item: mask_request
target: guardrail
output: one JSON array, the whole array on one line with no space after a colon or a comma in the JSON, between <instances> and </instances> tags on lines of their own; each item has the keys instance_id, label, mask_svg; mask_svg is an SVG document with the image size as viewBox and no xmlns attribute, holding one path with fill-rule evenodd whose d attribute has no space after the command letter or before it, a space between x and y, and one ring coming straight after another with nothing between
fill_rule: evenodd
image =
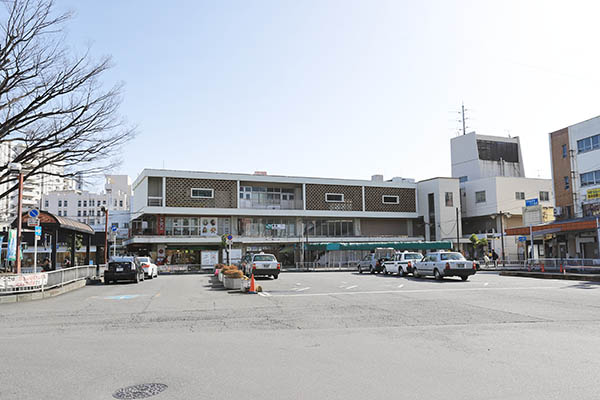
<instances>
[{"instance_id":1,"label":"guardrail","mask_svg":"<svg viewBox=\"0 0 600 400\"><path fill-rule=\"evenodd\" d=\"M542 272L547 272L569 274L567 273L590 274L600 274L600 259L566 258L568 259L550 258L544 258L540 259L535 259L520 261L506 261L504 267L499 259L496 266L492 262L488 263L488 266L480 262L480 268L484 270L513 271Z\"/></svg>"},{"instance_id":2,"label":"guardrail","mask_svg":"<svg viewBox=\"0 0 600 400\"><path fill-rule=\"evenodd\" d=\"M303 271L310 272L308 271L333 270L341 270L350 271L357 270L358 266L358 261L342 261L338 262L295 262L295 270L299 271ZM294 270L293 268L289 268L286 270Z\"/></svg>"},{"instance_id":3,"label":"guardrail","mask_svg":"<svg viewBox=\"0 0 600 400\"><path fill-rule=\"evenodd\" d=\"M10 275L0 276L0 295L23 293L42 291L65 285L80 280L100 276L105 268L105 266L100 266L91 265L87 266L79 266L47 272L33 273L17 275Z\"/></svg>"}]
</instances>

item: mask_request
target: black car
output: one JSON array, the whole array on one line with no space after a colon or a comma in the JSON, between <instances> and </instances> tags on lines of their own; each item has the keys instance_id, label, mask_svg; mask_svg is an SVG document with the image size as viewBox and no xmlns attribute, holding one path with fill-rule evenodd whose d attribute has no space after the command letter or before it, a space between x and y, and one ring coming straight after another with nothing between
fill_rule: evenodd
<instances>
[{"instance_id":1,"label":"black car","mask_svg":"<svg viewBox=\"0 0 600 400\"><path fill-rule=\"evenodd\" d=\"M111 259L104 273L104 283L107 284L121 280L133 281L137 283L144 280L144 272L142 266L135 257L122 257L120 258L115 258Z\"/></svg>"}]
</instances>

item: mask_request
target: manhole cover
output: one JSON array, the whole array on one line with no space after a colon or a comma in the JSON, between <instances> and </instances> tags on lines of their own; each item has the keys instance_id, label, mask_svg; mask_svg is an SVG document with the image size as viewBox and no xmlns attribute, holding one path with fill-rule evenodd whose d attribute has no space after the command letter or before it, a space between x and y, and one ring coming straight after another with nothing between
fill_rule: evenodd
<instances>
[{"instance_id":1,"label":"manhole cover","mask_svg":"<svg viewBox=\"0 0 600 400\"><path fill-rule=\"evenodd\" d=\"M150 397L158 394L164 391L167 387L167 385L159 383L147 383L143 384L135 385L119 389L113 395L114 398L119 399L142 399Z\"/></svg>"}]
</instances>

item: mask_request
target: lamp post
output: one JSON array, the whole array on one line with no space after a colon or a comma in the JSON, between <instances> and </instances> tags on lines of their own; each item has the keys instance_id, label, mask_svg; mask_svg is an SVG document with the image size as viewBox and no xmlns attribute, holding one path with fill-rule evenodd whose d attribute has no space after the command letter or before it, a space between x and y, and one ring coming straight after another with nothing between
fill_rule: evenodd
<instances>
[{"instance_id":1,"label":"lamp post","mask_svg":"<svg viewBox=\"0 0 600 400\"><path fill-rule=\"evenodd\" d=\"M101 209L105 216L105 236L104 257L104 263L108 264L108 223L109 211L107 207L102 206Z\"/></svg>"},{"instance_id":2,"label":"lamp post","mask_svg":"<svg viewBox=\"0 0 600 400\"><path fill-rule=\"evenodd\" d=\"M507 218L511 218L511 214L507 212L504 212L500 211L490 217L495 220L498 215L500 218L501 243L501 255L503 269L505 266L505 257L504 242L504 238L503 219L505 215Z\"/></svg>"},{"instance_id":3,"label":"lamp post","mask_svg":"<svg viewBox=\"0 0 600 400\"><path fill-rule=\"evenodd\" d=\"M22 207L23 185L23 180L22 167L20 163L10 163L8 167L10 172L18 172L18 194L17 217L18 224L17 227L16 250L15 270L16 274L21 274L21 242L22 220Z\"/></svg>"}]
</instances>

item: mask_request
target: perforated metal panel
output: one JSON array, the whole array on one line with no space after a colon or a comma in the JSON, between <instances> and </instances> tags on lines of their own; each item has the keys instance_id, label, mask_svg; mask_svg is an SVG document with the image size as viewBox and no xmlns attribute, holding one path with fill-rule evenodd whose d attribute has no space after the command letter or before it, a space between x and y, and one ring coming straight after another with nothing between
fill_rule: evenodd
<instances>
[{"instance_id":1,"label":"perforated metal panel","mask_svg":"<svg viewBox=\"0 0 600 400\"><path fill-rule=\"evenodd\" d=\"M306 187L306 210L323 210L346 211L362 211L362 186L330 185L307 184ZM344 195L344 202L326 202L325 197L326 193L339 193Z\"/></svg>"},{"instance_id":2,"label":"perforated metal panel","mask_svg":"<svg viewBox=\"0 0 600 400\"><path fill-rule=\"evenodd\" d=\"M415 189L407 188L367 187L365 189L365 211L394 212L416 212ZM382 203L382 197L383 195L390 196L398 196L399 200L399 204Z\"/></svg>"},{"instance_id":3,"label":"perforated metal panel","mask_svg":"<svg viewBox=\"0 0 600 400\"><path fill-rule=\"evenodd\" d=\"M187 207L210 208L237 208L237 181L204 179L178 178L166 177L166 207ZM206 188L214 190L214 198L209 199L201 198L191 198L191 188Z\"/></svg>"}]
</instances>

